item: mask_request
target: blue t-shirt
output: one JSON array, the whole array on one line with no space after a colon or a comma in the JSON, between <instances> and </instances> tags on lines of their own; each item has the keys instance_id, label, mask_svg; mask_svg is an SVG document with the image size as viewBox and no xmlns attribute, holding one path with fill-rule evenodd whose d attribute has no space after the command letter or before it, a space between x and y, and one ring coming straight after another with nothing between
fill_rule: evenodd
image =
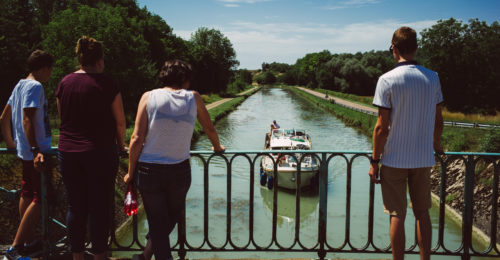
<instances>
[{"instance_id":1,"label":"blue t-shirt","mask_svg":"<svg viewBox=\"0 0 500 260\"><path fill-rule=\"evenodd\" d=\"M51 146L51 132L48 113L48 104L42 84L36 80L28 79L21 79L15 87L9 99L7 104L11 106L12 112L12 124L14 141L16 142L17 156L24 160L33 160L33 155L31 151L31 146L28 141L23 126L23 110L26 108L37 108L34 121L34 127L36 139L41 151L49 150Z\"/></svg>"}]
</instances>

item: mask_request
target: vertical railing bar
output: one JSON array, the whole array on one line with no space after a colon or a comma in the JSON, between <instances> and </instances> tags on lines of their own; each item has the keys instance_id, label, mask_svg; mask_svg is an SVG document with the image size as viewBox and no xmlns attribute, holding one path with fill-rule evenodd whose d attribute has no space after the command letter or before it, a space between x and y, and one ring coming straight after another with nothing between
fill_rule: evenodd
<instances>
[{"instance_id":1,"label":"vertical railing bar","mask_svg":"<svg viewBox=\"0 0 500 260\"><path fill-rule=\"evenodd\" d=\"M228 241L231 241L231 209L232 191L231 193L232 185L232 177L231 173L232 165L232 161L231 159L231 163L228 163L226 159L227 171L227 196L226 209L227 207L226 216L226 245Z\"/></svg>"},{"instance_id":2,"label":"vertical railing bar","mask_svg":"<svg viewBox=\"0 0 500 260\"><path fill-rule=\"evenodd\" d=\"M277 203L278 191L277 193L278 185L278 174L277 170L279 161L280 161L279 155L277 159L274 163L273 180L273 207L272 224L273 222L272 229L272 240L271 245L274 241L274 243L278 244L277 239L276 232L277 234L277 211L278 207ZM280 155L283 156L285 155Z\"/></svg>"},{"instance_id":3,"label":"vertical railing bar","mask_svg":"<svg viewBox=\"0 0 500 260\"><path fill-rule=\"evenodd\" d=\"M374 211L374 207L375 187L375 183L374 183L370 181L369 194L369 200L368 225L368 237L369 241L373 246L373 240L372 242L373 235Z\"/></svg>"},{"instance_id":4,"label":"vertical railing bar","mask_svg":"<svg viewBox=\"0 0 500 260\"><path fill-rule=\"evenodd\" d=\"M255 245L254 236L254 197L255 169L255 162L258 156L257 154L254 159L254 160L251 161L250 170L250 181L249 186L250 184L249 191L250 189L249 200L249 241Z\"/></svg>"},{"instance_id":5,"label":"vertical railing bar","mask_svg":"<svg viewBox=\"0 0 500 260\"><path fill-rule=\"evenodd\" d=\"M437 251L440 245L445 250L444 241L445 217L445 213L446 205L445 203L447 194L446 189L447 182L446 181L446 176L445 174L448 160L444 161L439 157L441 163L440 182L440 190L439 195L440 193L439 200L440 198L439 205L439 216L438 237L438 241L437 245L435 248L436 252Z\"/></svg>"},{"instance_id":6,"label":"vertical railing bar","mask_svg":"<svg viewBox=\"0 0 500 260\"><path fill-rule=\"evenodd\" d=\"M294 157L297 162L297 166L296 185L296 204L295 221L296 219L295 226L295 239L294 243L295 243L299 242L300 238L300 207L301 187L301 165L305 154L302 155L299 161L298 159Z\"/></svg>"},{"instance_id":7,"label":"vertical railing bar","mask_svg":"<svg viewBox=\"0 0 500 260\"><path fill-rule=\"evenodd\" d=\"M465 164L466 168L466 172L464 192L464 209L462 225L462 233L464 245L463 250L464 250L463 254L462 259L469 260L471 256L470 253L471 248L472 226L473 221L472 218L473 194L474 184L474 158L471 154L470 156L468 156Z\"/></svg>"},{"instance_id":8,"label":"vertical railing bar","mask_svg":"<svg viewBox=\"0 0 500 260\"><path fill-rule=\"evenodd\" d=\"M209 197L209 166L208 162L205 161L205 158L202 158L204 166L204 240L210 245L208 234L209 224L208 218L209 216L209 205L208 201Z\"/></svg>"},{"instance_id":9,"label":"vertical railing bar","mask_svg":"<svg viewBox=\"0 0 500 260\"><path fill-rule=\"evenodd\" d=\"M325 152L322 152L321 155L320 173L319 184L319 196L320 194L319 203L319 228L318 232L319 246L318 255L321 260L325 259L326 253L325 248L326 238L327 216L327 178L328 174L327 163L327 157Z\"/></svg>"},{"instance_id":10,"label":"vertical railing bar","mask_svg":"<svg viewBox=\"0 0 500 260\"><path fill-rule=\"evenodd\" d=\"M43 250L43 257L44 259L48 259L50 254L49 243L50 243L49 238L49 223L48 208L47 191L47 187L48 183L45 169L40 172L41 178L41 186L42 210L42 230L43 244L42 242ZM46 155L44 156L48 156L50 155Z\"/></svg>"},{"instance_id":11,"label":"vertical railing bar","mask_svg":"<svg viewBox=\"0 0 500 260\"><path fill-rule=\"evenodd\" d=\"M491 229L490 227L491 232L490 239L491 243L490 243L495 250L494 250L498 255L499 251L499 248L497 248L497 228L498 216L497 212L498 206L498 198L499 194L498 193L499 178L500 160L496 165L494 159L492 159L492 163L494 166L493 186L492 191L492 206L491 213L490 213L492 217L491 224Z\"/></svg>"},{"instance_id":12,"label":"vertical railing bar","mask_svg":"<svg viewBox=\"0 0 500 260\"><path fill-rule=\"evenodd\" d=\"M351 246L350 235L350 230L351 202L351 197L352 177L352 173L351 169L352 163L350 160L346 160L347 165L346 188L346 212L345 233L345 240L344 242Z\"/></svg>"}]
</instances>

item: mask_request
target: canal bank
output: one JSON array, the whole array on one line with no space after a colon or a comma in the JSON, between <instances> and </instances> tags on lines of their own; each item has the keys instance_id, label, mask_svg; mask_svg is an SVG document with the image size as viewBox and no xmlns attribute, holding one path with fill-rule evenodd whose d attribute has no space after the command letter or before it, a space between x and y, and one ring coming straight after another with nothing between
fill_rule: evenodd
<instances>
[{"instance_id":1,"label":"canal bank","mask_svg":"<svg viewBox=\"0 0 500 260\"><path fill-rule=\"evenodd\" d=\"M352 102L336 97L327 97L325 94L301 87L287 87L299 96L328 111L343 120L346 124L359 129L364 134L370 139L376 122L376 109ZM492 182L494 174L493 164L482 165L476 172L477 176L475 183L474 195L473 226L473 231L478 242L486 247L490 244L490 237L492 233L491 221L493 212L492 211L492 192L493 194ZM447 175L446 178L449 185L446 190L447 194L446 199L446 216L456 225L461 228L463 219L462 216L464 201L465 164L458 160L456 162L449 165L446 170ZM441 175L441 170L439 164L432 168L431 178L432 188L433 202L435 206L439 206L439 195ZM497 235L496 241L500 241L500 225L497 225L495 234ZM500 207L495 214L500 217ZM500 196L497 200L497 205L500 205ZM495 246L500 249L500 244Z\"/></svg>"}]
</instances>

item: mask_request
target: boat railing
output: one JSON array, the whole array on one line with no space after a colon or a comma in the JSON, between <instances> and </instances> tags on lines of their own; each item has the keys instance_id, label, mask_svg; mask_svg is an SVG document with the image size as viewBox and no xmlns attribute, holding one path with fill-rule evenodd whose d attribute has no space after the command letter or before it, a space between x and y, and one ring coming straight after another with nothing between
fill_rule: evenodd
<instances>
[{"instance_id":1,"label":"boat railing","mask_svg":"<svg viewBox=\"0 0 500 260\"><path fill-rule=\"evenodd\" d=\"M255 207L256 180L261 157L271 157L276 166L276 161L266 149L258 151L227 151L222 154L216 154L210 151L191 151L192 160L200 160L203 170L202 176L195 176L203 179L203 236L201 245L194 245L189 242L192 234L186 232L186 217L182 218L177 229L177 240L172 250L177 251L179 258L184 259L189 252L246 252L250 255L256 252L289 252L299 257L308 252L316 254L321 260L331 253L336 255L345 254L389 254L391 249L389 244L380 246L374 227L374 212L382 209L375 209L375 184L369 183L369 189L353 191L353 164L361 162L367 165L372 151L336 151L322 150L292 151L279 151L292 156L297 153L309 155L317 159L320 166L318 188L319 205L314 216L318 223L316 230L317 238L311 239L300 236L303 225L300 220L301 189L295 190L295 225L293 233L292 244L287 246L283 245L278 238L278 181L273 182L272 199L272 220L269 243L264 245L257 242L254 230L256 224ZM436 242L432 246L432 255L459 256L463 259L469 259L473 256L500 258L500 247L498 243L498 216L500 153L463 153L449 152L442 155L436 155L439 173L438 212L438 229ZM223 162L226 167L226 198L225 202L226 212L226 232L222 246L215 246L210 234L209 207L210 200L209 193L210 188L209 177L210 167L214 161ZM448 167L458 161L465 166L465 176L463 182L463 204L459 213L461 220L461 244L455 248L448 248L445 243L445 225L449 220L445 218L447 194L447 188L457 183L447 183ZM232 239L233 231L231 218L233 191L233 168L236 161L243 161L249 165L248 221L242 224L248 229L247 243L239 245ZM333 174L329 170L329 164L337 159L346 163L345 172L341 174L345 179L345 225L342 231L331 233L327 229L330 220L327 216L331 210L328 206L328 179ZM52 236L65 228L64 221L53 215L47 202L46 179L42 173L42 234L45 259L57 253L67 241L64 235L55 238ZM356 202L352 196L353 192L366 194L369 199L366 239L361 246L355 246L350 233L354 229L351 219L354 215L352 208ZM489 241L483 251L473 246L474 215L476 203L489 203L490 222L486 225L491 230L485 237ZM144 247L144 240L138 236L138 217L134 215L131 219L131 242L124 244L119 243L115 233L118 222L113 225L109 245L112 251L138 251ZM475 201L475 189L479 184L489 187L489 201L484 202ZM417 238L406 237L410 244L406 249L407 254L418 254ZM13 198L16 192L2 187L0 191L0 203ZM10 156L9 160L15 160L14 152L0 147L0 156L3 162ZM486 168L491 169L486 181L477 180L478 173ZM344 241L339 245L332 245L327 238L332 236L342 237ZM297 187L300 187L300 162L297 173ZM55 147L48 153L51 157L56 155L57 151ZM296 158L299 162L305 157ZM278 174L275 166L274 175ZM64 196L62 191L59 196ZM389 231L384 231L384 236Z\"/></svg>"}]
</instances>

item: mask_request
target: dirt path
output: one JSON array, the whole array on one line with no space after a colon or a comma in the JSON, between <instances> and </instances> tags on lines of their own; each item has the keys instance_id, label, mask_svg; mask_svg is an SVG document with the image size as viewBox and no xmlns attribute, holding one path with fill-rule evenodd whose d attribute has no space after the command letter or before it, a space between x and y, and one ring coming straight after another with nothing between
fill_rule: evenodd
<instances>
[{"instance_id":1,"label":"dirt path","mask_svg":"<svg viewBox=\"0 0 500 260\"><path fill-rule=\"evenodd\" d=\"M211 103L207 105L206 104L207 110L208 110L218 106L233 99L234 98L225 98L220 100L219 100L215 102ZM238 94L236 95L238 96L242 96L256 89L257 87L258 86L254 87Z\"/></svg>"},{"instance_id":2,"label":"dirt path","mask_svg":"<svg viewBox=\"0 0 500 260\"><path fill-rule=\"evenodd\" d=\"M329 101L334 100L335 103L342 106L358 111L369 114L376 115L378 114L378 109L371 107L352 102L347 100L336 97L328 96L328 98L326 98L324 93L317 92L303 87L296 87L299 89L313 95L324 99L328 99Z\"/></svg>"}]
</instances>

